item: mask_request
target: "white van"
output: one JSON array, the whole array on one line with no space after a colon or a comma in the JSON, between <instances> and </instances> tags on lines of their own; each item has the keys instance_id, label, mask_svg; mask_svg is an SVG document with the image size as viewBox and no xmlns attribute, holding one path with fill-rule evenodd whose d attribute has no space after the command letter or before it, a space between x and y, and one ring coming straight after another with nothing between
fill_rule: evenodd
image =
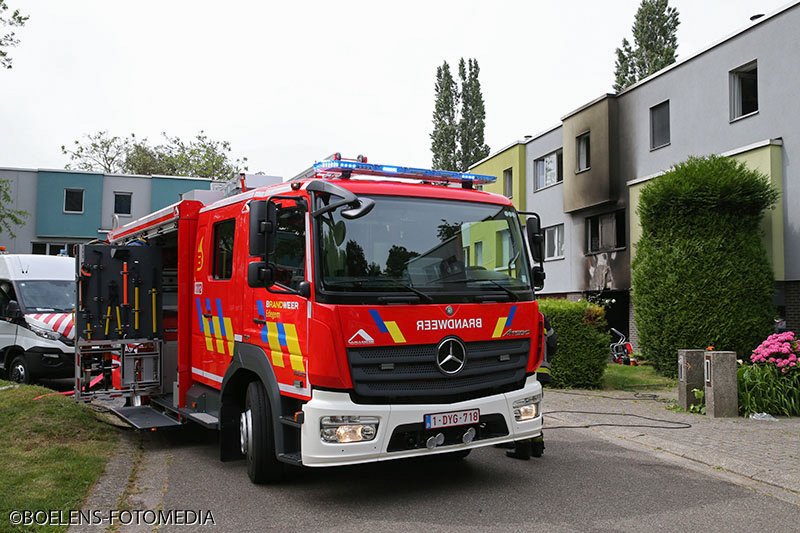
<instances>
[{"instance_id":1,"label":"white van","mask_svg":"<svg viewBox=\"0 0 800 533\"><path fill-rule=\"evenodd\" d=\"M39 378L61 378L74 376L74 311L76 299L75 262L74 258L57 256L2 254L0 258L0 367L11 381L28 384Z\"/></svg>"}]
</instances>

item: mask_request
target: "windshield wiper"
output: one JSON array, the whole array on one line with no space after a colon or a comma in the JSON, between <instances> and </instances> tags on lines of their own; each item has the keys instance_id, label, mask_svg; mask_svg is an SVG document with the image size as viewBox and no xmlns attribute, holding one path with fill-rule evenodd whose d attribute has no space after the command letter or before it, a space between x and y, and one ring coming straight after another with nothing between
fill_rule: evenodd
<instances>
[{"instance_id":1,"label":"windshield wiper","mask_svg":"<svg viewBox=\"0 0 800 533\"><path fill-rule=\"evenodd\" d=\"M519 301L519 296L515 292L491 279L487 279L479 281L486 281L506 292L509 296L512 301Z\"/></svg>"},{"instance_id":2,"label":"windshield wiper","mask_svg":"<svg viewBox=\"0 0 800 533\"><path fill-rule=\"evenodd\" d=\"M328 281L327 284L332 285L351 285L355 287L362 287L373 282L388 282L393 286L405 289L406 290L415 294L428 303L433 303L434 299L429 295L415 288L396 279L383 277L379 278L362 278L350 280L334 281Z\"/></svg>"},{"instance_id":3,"label":"windshield wiper","mask_svg":"<svg viewBox=\"0 0 800 533\"><path fill-rule=\"evenodd\" d=\"M497 287L507 293L512 301L519 301L519 296L514 292L508 288L491 279L478 279L462 278L464 279L442 280L436 280L443 284L462 283L478 283L487 282Z\"/></svg>"}]
</instances>

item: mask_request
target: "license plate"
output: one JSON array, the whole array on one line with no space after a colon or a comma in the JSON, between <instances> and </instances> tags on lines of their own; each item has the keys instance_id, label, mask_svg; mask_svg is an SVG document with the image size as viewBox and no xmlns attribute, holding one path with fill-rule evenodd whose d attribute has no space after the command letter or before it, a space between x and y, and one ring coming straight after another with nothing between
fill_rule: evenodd
<instances>
[{"instance_id":1,"label":"license plate","mask_svg":"<svg viewBox=\"0 0 800 533\"><path fill-rule=\"evenodd\" d=\"M457 426L475 424L479 423L480 419L480 413L479 409L467 410L432 414L424 415L425 429L432 429Z\"/></svg>"}]
</instances>

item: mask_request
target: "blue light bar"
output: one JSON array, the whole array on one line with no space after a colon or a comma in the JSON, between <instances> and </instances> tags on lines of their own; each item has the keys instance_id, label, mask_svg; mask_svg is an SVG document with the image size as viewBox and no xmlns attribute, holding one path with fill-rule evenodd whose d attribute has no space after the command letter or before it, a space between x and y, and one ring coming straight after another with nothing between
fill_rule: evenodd
<instances>
[{"instance_id":1,"label":"blue light bar","mask_svg":"<svg viewBox=\"0 0 800 533\"><path fill-rule=\"evenodd\" d=\"M349 172L354 174L363 175L401 178L452 183L459 183L486 184L495 182L496 178L492 176L441 170L435 170L398 166L363 163L354 161L326 160L314 163L313 168L316 172L341 174Z\"/></svg>"}]
</instances>

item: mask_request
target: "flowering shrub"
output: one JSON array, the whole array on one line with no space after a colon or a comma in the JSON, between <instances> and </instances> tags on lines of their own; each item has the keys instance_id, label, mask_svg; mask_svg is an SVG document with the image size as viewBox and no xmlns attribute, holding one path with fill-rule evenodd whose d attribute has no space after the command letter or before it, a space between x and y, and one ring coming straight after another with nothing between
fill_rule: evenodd
<instances>
[{"instance_id":1,"label":"flowering shrub","mask_svg":"<svg viewBox=\"0 0 800 533\"><path fill-rule=\"evenodd\" d=\"M738 382L740 411L746 415L764 412L774 415L793 416L800 416L800 366L798 366L798 355L800 355L800 342L793 331L771 335L754 350L750 358L752 365L740 365L737 376Z\"/></svg>"},{"instance_id":2,"label":"flowering shrub","mask_svg":"<svg viewBox=\"0 0 800 533\"><path fill-rule=\"evenodd\" d=\"M800 341L796 340L794 332L788 332L772 334L754 350L750 358L752 363L761 363L774 366L779 369L784 375L791 370L798 368L798 354L800 354Z\"/></svg>"}]
</instances>

